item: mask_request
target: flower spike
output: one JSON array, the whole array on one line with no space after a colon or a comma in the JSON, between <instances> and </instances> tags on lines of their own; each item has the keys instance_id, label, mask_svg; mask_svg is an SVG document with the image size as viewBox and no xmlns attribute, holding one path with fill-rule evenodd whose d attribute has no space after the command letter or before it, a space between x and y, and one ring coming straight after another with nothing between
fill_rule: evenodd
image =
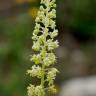
<instances>
[{"instance_id":1,"label":"flower spike","mask_svg":"<svg viewBox=\"0 0 96 96\"><path fill-rule=\"evenodd\" d=\"M48 89L48 91L52 92L56 92L55 85L54 86L54 81L56 77L56 75L58 72L58 70L50 65L54 65L52 64L56 63L56 57L54 51L59 45L58 40L54 40L54 38L58 36L58 30L56 28L56 21L55 23L56 15L56 0L41 0L40 7L39 11L38 12L37 16L35 20L36 24L35 23L35 27L34 29L32 38L33 42L32 51L33 49L36 53L31 56L30 60L35 63L32 67L31 69L27 70L27 73L32 77L36 77L41 80L40 85L33 85L31 84L27 87L28 91L28 96L45 96L45 90ZM46 87L45 85L46 81L48 85Z\"/></svg>"}]
</instances>

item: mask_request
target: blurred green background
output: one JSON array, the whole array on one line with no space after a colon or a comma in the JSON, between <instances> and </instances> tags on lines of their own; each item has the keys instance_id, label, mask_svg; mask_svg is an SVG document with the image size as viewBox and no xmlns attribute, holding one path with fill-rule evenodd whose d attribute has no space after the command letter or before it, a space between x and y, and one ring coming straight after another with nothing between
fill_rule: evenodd
<instances>
[{"instance_id":1,"label":"blurred green background","mask_svg":"<svg viewBox=\"0 0 96 96\"><path fill-rule=\"evenodd\" d=\"M34 22L39 6L40 0L0 0L0 96L27 96L27 92L26 88L30 82L34 82L37 80L33 81L30 77L26 75L26 70L33 64L29 61L30 57L29 57L32 53L32 48L31 50L32 42L31 38L32 36L32 32L34 28L35 22ZM60 43L60 47L56 50L56 52L58 59L56 66L60 71L59 75L57 76L56 83L58 91L58 93L63 82L71 78L95 75L96 73L96 21L96 0L57 0L57 27L59 30L59 35L57 39L58 39Z\"/></svg>"}]
</instances>

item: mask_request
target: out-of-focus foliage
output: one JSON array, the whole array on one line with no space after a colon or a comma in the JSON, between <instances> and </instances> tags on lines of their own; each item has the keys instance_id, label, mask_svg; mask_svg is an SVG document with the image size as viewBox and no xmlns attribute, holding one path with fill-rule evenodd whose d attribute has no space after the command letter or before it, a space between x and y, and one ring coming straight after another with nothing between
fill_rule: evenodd
<instances>
[{"instance_id":1,"label":"out-of-focus foliage","mask_svg":"<svg viewBox=\"0 0 96 96\"><path fill-rule=\"evenodd\" d=\"M16 3L20 4L28 2L29 3L33 2L37 2L37 0L15 0L16 2Z\"/></svg>"},{"instance_id":2,"label":"out-of-focus foliage","mask_svg":"<svg viewBox=\"0 0 96 96\"><path fill-rule=\"evenodd\" d=\"M96 9L96 0L61 0L59 1L60 0L56 1L58 2L58 9L57 7L58 13L56 14L60 14L58 16L58 22L60 22L69 28L71 28L73 31L80 32L83 34L96 35L96 11L95 13Z\"/></svg>"},{"instance_id":3,"label":"out-of-focus foliage","mask_svg":"<svg viewBox=\"0 0 96 96\"><path fill-rule=\"evenodd\" d=\"M30 49L31 51L31 46L29 45L31 40L31 30L33 29L31 25L32 25L32 21L31 17L26 14L22 14L14 18L5 19L1 19L0 26L0 90L0 95L3 96L26 96L26 90L24 86L26 85L25 76L26 78L25 72L26 74L27 66L29 66L30 61L28 64L29 55L31 54L29 50Z\"/></svg>"}]
</instances>

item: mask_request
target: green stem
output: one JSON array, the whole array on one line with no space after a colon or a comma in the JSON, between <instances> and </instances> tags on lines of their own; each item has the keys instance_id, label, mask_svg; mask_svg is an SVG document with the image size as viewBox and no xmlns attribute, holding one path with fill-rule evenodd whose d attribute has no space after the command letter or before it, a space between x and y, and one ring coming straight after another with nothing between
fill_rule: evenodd
<instances>
[{"instance_id":1,"label":"green stem","mask_svg":"<svg viewBox=\"0 0 96 96\"><path fill-rule=\"evenodd\" d=\"M45 83L44 79L45 71L44 72L45 67L43 63L42 66L42 76L41 81L41 85L44 91L44 94L41 94L45 96L44 83Z\"/></svg>"},{"instance_id":2,"label":"green stem","mask_svg":"<svg viewBox=\"0 0 96 96\"><path fill-rule=\"evenodd\" d=\"M44 89L44 64L42 64L42 73L41 84Z\"/></svg>"},{"instance_id":3,"label":"green stem","mask_svg":"<svg viewBox=\"0 0 96 96\"><path fill-rule=\"evenodd\" d=\"M41 84L42 88L43 86L44 94L41 95L44 96L42 95L46 96L44 87L45 81L44 77L45 79L45 66L42 62L42 73ZM45 36L44 48L46 51L46 36ZM48 12L48 6L47 9L46 16L47 18ZM47 0L47 4L49 5L49 1ZM47 28L47 26L44 27Z\"/></svg>"}]
</instances>

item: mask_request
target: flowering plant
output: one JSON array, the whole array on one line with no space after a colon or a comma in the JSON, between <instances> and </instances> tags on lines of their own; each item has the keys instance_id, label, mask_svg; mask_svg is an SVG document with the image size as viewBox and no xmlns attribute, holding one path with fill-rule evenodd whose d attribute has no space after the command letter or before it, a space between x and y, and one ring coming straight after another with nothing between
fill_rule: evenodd
<instances>
[{"instance_id":1,"label":"flowering plant","mask_svg":"<svg viewBox=\"0 0 96 96\"><path fill-rule=\"evenodd\" d=\"M41 0L41 5L37 16L35 21L36 23L35 29L34 29L32 38L33 42L33 44L32 48L36 53L31 56L31 61L33 61L35 63L30 70L27 70L27 73L32 77L36 77L41 80L41 81L40 85L36 86L31 84L27 87L28 91L28 96L45 96L45 91L46 89L51 92L56 92L56 91L55 87L54 82L56 75L56 74L58 71L57 69L51 66L52 65L56 62L56 57L54 53L54 49L56 49L59 45L58 46L58 41L53 39L58 35L58 30L56 28L56 24L55 20L56 16L56 9L55 11L56 5L56 0ZM46 87L45 85L46 81L48 86Z\"/></svg>"}]
</instances>

